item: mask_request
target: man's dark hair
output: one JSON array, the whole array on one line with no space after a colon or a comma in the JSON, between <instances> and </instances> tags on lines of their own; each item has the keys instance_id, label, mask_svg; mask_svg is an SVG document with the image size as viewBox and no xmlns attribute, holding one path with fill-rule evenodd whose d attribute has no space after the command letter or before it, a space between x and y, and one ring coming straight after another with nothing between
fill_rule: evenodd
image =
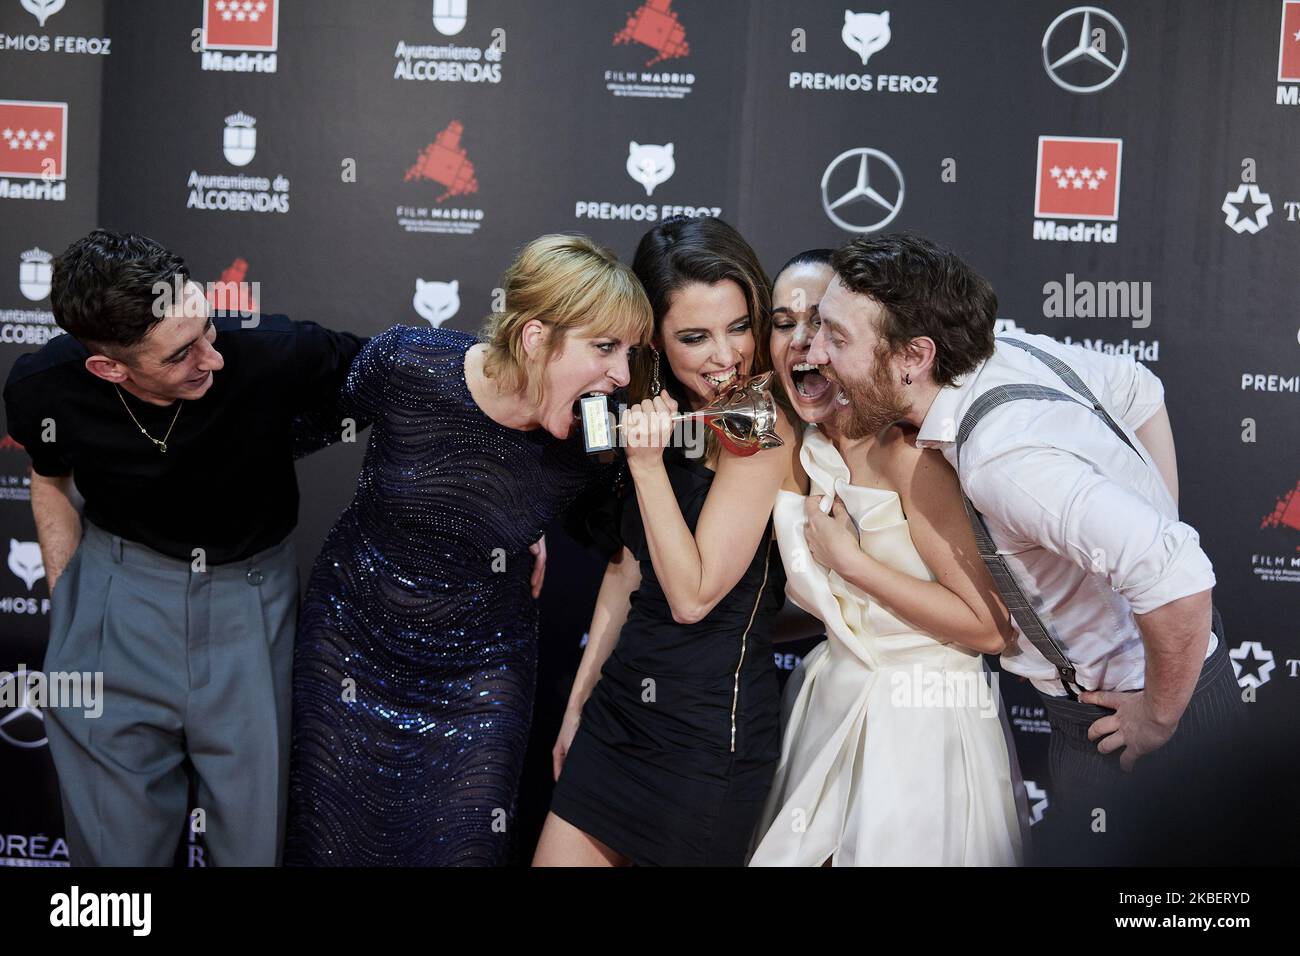
<instances>
[{"instance_id":1,"label":"man's dark hair","mask_svg":"<svg viewBox=\"0 0 1300 956\"><path fill-rule=\"evenodd\" d=\"M101 228L72 243L54 260L51 284L51 304L56 322L69 334L87 346L110 349L130 347L140 342L162 317L154 315L155 283L163 282L171 286L173 297L190 275L184 261L150 238L132 233L120 233Z\"/></svg>"},{"instance_id":2,"label":"man's dark hair","mask_svg":"<svg viewBox=\"0 0 1300 956\"><path fill-rule=\"evenodd\" d=\"M866 295L879 302L885 311L878 332L892 353L900 352L912 338L927 336L936 342L936 356L932 374L937 385L948 386L993 354L997 299L990 284L952 252L916 235L889 234L852 240L833 254L831 264L843 285L854 293Z\"/></svg>"}]
</instances>

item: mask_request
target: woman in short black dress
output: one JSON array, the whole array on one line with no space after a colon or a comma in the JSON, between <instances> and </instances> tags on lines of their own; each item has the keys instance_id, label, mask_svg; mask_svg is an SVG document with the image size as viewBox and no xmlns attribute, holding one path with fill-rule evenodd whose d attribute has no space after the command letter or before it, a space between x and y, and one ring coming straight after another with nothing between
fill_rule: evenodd
<instances>
[{"instance_id":1,"label":"woman in short black dress","mask_svg":"<svg viewBox=\"0 0 1300 956\"><path fill-rule=\"evenodd\" d=\"M777 430L787 444L743 458L719 450L714 440L664 449L677 406L699 408L733 380L769 370L770 288L753 251L732 228L716 219L668 220L643 237L633 265L655 312L654 349L638 363L631 389L633 396L652 395L625 416L628 471L621 493L593 514L590 525L617 549L602 585L584 654L554 753L557 785L534 865L742 865L780 754L779 685L770 646L775 616L783 602L784 578L769 519L777 492L790 468L794 431L784 410Z\"/></svg>"}]
</instances>

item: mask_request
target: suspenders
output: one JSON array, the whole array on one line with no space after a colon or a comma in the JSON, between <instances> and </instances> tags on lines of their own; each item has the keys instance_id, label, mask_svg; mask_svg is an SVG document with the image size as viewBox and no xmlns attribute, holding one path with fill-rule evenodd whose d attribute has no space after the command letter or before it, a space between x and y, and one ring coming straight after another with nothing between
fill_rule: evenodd
<instances>
[{"instance_id":1,"label":"suspenders","mask_svg":"<svg viewBox=\"0 0 1300 956\"><path fill-rule=\"evenodd\" d=\"M1087 689L1078 684L1074 666L1066 655L1055 632L1043 621L1015 578L1004 557L999 553L982 516L963 490L963 498L980 554L1013 618L1028 640L1057 670L1068 697L1077 701L1077 694ZM1009 402L1026 399L1075 402L1089 408L1141 459L1142 455L1077 374L1055 356L1023 341L999 336L996 341L1026 351L1047 365L1060 379L1087 402L1059 390L1035 384L1021 383L998 386L980 395L972 404L960 423L956 439L956 454L959 467L962 445L980 421L992 410Z\"/></svg>"}]
</instances>

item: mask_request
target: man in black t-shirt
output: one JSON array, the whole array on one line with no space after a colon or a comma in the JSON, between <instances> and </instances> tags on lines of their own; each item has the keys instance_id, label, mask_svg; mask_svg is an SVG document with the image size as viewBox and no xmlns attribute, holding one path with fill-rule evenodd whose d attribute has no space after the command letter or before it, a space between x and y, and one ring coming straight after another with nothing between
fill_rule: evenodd
<instances>
[{"instance_id":1,"label":"man in black t-shirt","mask_svg":"<svg viewBox=\"0 0 1300 956\"><path fill-rule=\"evenodd\" d=\"M45 673L103 674L100 713L65 706L46 708L47 736L59 779L72 864L169 865L186 826L188 756L197 774L198 806L190 825L204 833L213 862L219 865L273 865L280 856L286 801L290 675L298 596L292 537L299 500L292 456L296 421L338 421L334 441L359 425L339 419L334 403L362 339L277 315L213 314L182 260L148 238L98 229L69 246L54 262L51 297L56 322L68 333L16 361L3 391L10 432L32 459L32 505L52 600ZM84 526L70 496L73 481L84 499Z\"/></svg>"}]
</instances>

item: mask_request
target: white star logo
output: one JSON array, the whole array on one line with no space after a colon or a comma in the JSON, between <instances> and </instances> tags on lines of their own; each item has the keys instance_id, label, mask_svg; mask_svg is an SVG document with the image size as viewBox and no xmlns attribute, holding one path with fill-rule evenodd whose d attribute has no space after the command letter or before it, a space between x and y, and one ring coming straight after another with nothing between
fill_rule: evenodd
<instances>
[{"instance_id":1,"label":"white star logo","mask_svg":"<svg viewBox=\"0 0 1300 956\"><path fill-rule=\"evenodd\" d=\"M1269 217L1274 210L1269 194L1260 191L1258 185L1242 183L1235 191L1228 192L1220 208L1225 214L1225 224L1238 234L1246 233L1255 234L1267 226ZM1239 206L1248 200L1256 209L1252 215L1242 218Z\"/></svg>"},{"instance_id":2,"label":"white star logo","mask_svg":"<svg viewBox=\"0 0 1300 956\"><path fill-rule=\"evenodd\" d=\"M1249 641L1228 652L1240 687L1258 687L1269 680L1269 676L1275 665L1275 660L1272 652L1263 648L1259 642ZM1246 664L1254 665L1247 669Z\"/></svg>"}]
</instances>

